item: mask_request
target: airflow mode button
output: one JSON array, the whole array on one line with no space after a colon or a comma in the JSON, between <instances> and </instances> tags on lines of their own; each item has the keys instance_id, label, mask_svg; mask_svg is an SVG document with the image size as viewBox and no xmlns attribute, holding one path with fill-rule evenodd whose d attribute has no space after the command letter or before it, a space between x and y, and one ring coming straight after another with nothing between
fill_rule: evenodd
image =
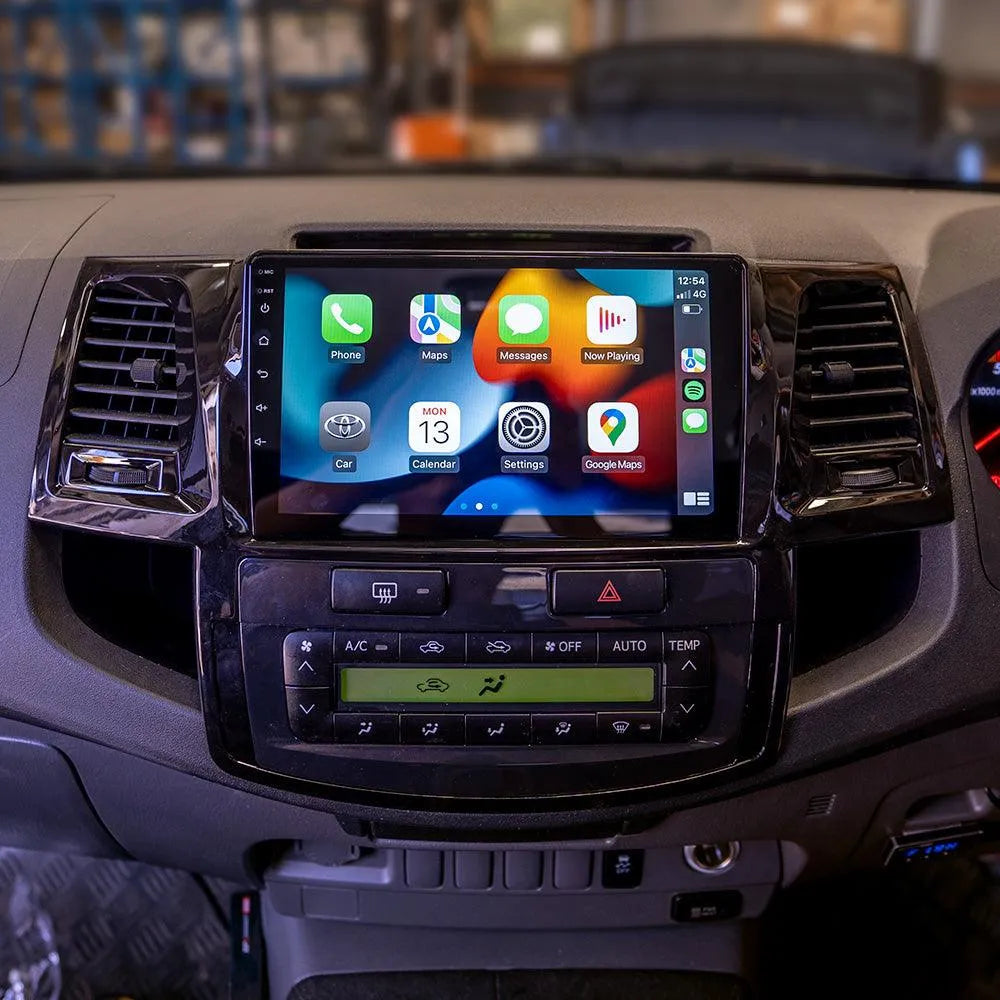
<instances>
[{"instance_id":1,"label":"airflow mode button","mask_svg":"<svg viewBox=\"0 0 1000 1000\"><path fill-rule=\"evenodd\" d=\"M551 605L555 615L595 615L612 616L641 613L657 613L663 610L665 602L664 573L659 567L638 569L586 570L560 570L553 572L551 580Z\"/></svg>"}]
</instances>

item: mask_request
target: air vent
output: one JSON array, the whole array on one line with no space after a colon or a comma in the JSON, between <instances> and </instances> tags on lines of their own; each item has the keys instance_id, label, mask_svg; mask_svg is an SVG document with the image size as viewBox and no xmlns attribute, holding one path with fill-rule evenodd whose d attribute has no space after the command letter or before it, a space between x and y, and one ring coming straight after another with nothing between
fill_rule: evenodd
<instances>
[{"instance_id":1,"label":"air vent","mask_svg":"<svg viewBox=\"0 0 1000 1000\"><path fill-rule=\"evenodd\" d=\"M795 399L792 413L796 432L812 455L824 458L919 446L920 428L909 362L898 315L889 287L880 280L821 280L810 285L802 296L796 341Z\"/></svg>"},{"instance_id":2,"label":"air vent","mask_svg":"<svg viewBox=\"0 0 1000 1000\"><path fill-rule=\"evenodd\" d=\"M828 816L833 812L837 797L836 793L824 793L810 797L807 803L805 811L805 816L811 818Z\"/></svg>"},{"instance_id":3,"label":"air vent","mask_svg":"<svg viewBox=\"0 0 1000 1000\"><path fill-rule=\"evenodd\" d=\"M71 444L121 448L133 447L144 452L179 451L188 443L195 409L194 353L191 306L186 287L175 279L139 276L127 279L99 282L92 288L81 325L64 427L64 440Z\"/></svg>"}]
</instances>

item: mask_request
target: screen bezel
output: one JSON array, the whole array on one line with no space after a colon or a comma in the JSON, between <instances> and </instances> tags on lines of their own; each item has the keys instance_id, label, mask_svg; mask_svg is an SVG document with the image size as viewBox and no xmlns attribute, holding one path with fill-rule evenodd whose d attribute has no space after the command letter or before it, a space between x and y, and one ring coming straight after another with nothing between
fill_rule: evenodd
<instances>
[{"instance_id":1,"label":"screen bezel","mask_svg":"<svg viewBox=\"0 0 1000 1000\"><path fill-rule=\"evenodd\" d=\"M604 541L638 546L680 541L697 542L737 541L739 535L741 499L748 330L748 265L740 256L724 254L616 253L611 251L530 253L506 251L423 251L337 250L262 252L251 255L245 263L243 309L244 370L246 374L252 532L255 538L397 545L401 542L427 541L498 545L544 545L555 540L596 544ZM458 267L621 268L707 270L710 277L710 330L713 364L713 440L715 451L715 509L710 515L674 515L670 533L638 534L603 531L596 518L547 516L551 532L543 534L500 533L504 517L426 515L405 517L397 534L364 534L340 531L341 514L290 514L279 511L282 370L284 330L272 317L284 315L284 289L286 268L431 268L442 266ZM257 308L254 278L263 268L272 269L269 316L261 316ZM263 329L270 338L267 380L256 379L255 347ZM254 408L263 401L268 407L266 439L260 429L264 419Z\"/></svg>"}]
</instances>

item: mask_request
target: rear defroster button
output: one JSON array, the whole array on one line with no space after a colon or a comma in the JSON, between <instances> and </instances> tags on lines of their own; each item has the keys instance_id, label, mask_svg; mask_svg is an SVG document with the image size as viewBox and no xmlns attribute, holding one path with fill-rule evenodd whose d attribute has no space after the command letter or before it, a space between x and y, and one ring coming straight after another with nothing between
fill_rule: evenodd
<instances>
[{"instance_id":1,"label":"rear defroster button","mask_svg":"<svg viewBox=\"0 0 1000 1000\"><path fill-rule=\"evenodd\" d=\"M445 576L443 570L370 570L337 568L333 571L331 585L332 608L336 611L363 613L428 615L441 614L445 609Z\"/></svg>"}]
</instances>

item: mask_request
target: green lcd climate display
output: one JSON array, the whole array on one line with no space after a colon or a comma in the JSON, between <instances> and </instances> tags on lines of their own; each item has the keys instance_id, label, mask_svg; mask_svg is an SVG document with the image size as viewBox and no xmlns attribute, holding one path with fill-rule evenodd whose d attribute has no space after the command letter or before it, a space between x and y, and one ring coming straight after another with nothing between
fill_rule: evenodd
<instances>
[{"instance_id":1,"label":"green lcd climate display","mask_svg":"<svg viewBox=\"0 0 1000 1000\"><path fill-rule=\"evenodd\" d=\"M340 671L340 699L342 703L361 704L456 704L479 705L504 704L552 704L589 703L593 704L652 703L655 695L655 675L652 667L580 668L510 668L488 674L465 668L428 670L424 668L366 668L346 667Z\"/></svg>"}]
</instances>

